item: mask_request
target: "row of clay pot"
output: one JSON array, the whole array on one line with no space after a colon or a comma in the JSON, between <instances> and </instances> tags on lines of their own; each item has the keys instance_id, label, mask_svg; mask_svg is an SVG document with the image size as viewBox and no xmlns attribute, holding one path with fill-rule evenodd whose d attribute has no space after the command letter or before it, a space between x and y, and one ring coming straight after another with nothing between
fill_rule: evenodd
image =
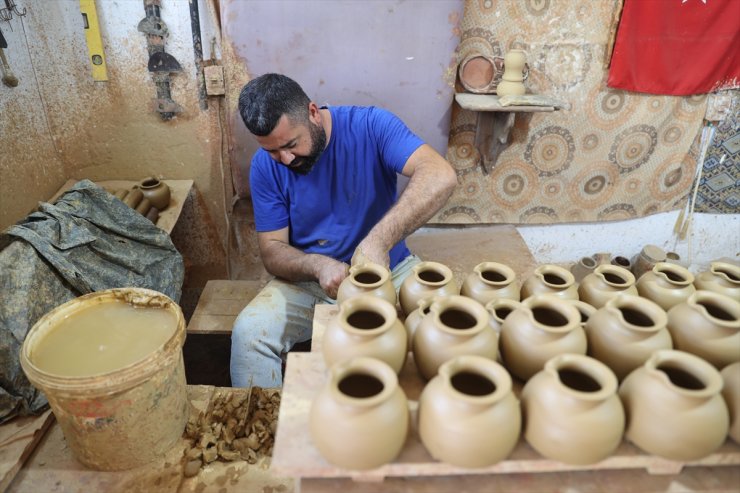
<instances>
[{"instance_id":1,"label":"row of clay pot","mask_svg":"<svg viewBox=\"0 0 740 493\"><path fill-rule=\"evenodd\" d=\"M114 192L114 196L120 199L128 206L148 219L154 224L156 224L159 218L159 209L151 205L150 201L144 197L141 191L137 188L133 188L128 190L122 189Z\"/></svg>"},{"instance_id":2,"label":"row of clay pot","mask_svg":"<svg viewBox=\"0 0 740 493\"><path fill-rule=\"evenodd\" d=\"M608 253L598 253L588 257L583 257L573 264L570 269L575 278L576 282L580 282L583 278L594 271L599 265L606 264L615 265L630 270L635 277L638 278L647 272L652 270L655 265L661 262L671 263L683 266L680 256L674 252L666 252L658 246L652 245L646 245L640 252L631 259L623 256L613 256Z\"/></svg>"}]
</instances>

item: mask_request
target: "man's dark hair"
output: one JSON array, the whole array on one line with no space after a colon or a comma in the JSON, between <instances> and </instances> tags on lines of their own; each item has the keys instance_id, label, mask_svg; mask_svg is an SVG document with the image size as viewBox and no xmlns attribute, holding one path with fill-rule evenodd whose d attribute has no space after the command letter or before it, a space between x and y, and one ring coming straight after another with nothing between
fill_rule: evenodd
<instances>
[{"instance_id":1,"label":"man's dark hair","mask_svg":"<svg viewBox=\"0 0 740 493\"><path fill-rule=\"evenodd\" d=\"M302 123L308 121L308 106L311 101L298 83L286 76L280 74L270 73L258 77L247 83L240 93L238 106L240 114L247 128L254 136L267 136L273 131L282 115L286 115L293 123Z\"/></svg>"}]
</instances>

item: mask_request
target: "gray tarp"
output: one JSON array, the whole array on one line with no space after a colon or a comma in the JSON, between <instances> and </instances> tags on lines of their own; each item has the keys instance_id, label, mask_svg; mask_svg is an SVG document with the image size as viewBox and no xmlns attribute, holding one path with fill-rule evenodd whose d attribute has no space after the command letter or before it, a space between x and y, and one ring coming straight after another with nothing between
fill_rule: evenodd
<instances>
[{"instance_id":1,"label":"gray tarp","mask_svg":"<svg viewBox=\"0 0 740 493\"><path fill-rule=\"evenodd\" d=\"M42 203L38 210L0 234L0 423L14 416L37 413L45 408L46 398L28 382L19 364L20 349L27 333L38 319L56 306L83 294L116 287L142 287L160 291L179 303L184 275L183 259L171 241L169 235L100 187L87 179L77 183L54 204Z\"/></svg>"}]
</instances>

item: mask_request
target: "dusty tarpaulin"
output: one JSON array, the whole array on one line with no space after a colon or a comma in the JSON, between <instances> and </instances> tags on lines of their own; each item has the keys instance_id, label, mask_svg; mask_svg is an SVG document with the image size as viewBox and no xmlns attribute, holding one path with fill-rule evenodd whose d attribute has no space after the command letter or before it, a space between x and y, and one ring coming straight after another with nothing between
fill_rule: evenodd
<instances>
[{"instance_id":1,"label":"dusty tarpaulin","mask_svg":"<svg viewBox=\"0 0 740 493\"><path fill-rule=\"evenodd\" d=\"M179 302L184 275L184 264L181 256L172 243L169 235L107 192L87 179L77 183L54 204L42 203L38 210L0 234L0 423L14 416L37 413L46 406L46 398L29 383L20 367L19 353L26 335L35 322L51 309L71 299L87 293L117 287L143 287L159 291Z\"/></svg>"}]
</instances>

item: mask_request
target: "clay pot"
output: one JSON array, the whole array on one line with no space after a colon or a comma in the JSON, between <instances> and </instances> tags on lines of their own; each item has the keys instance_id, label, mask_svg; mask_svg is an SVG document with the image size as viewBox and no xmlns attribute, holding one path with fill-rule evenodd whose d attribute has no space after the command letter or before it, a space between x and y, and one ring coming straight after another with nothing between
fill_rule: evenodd
<instances>
[{"instance_id":1,"label":"clay pot","mask_svg":"<svg viewBox=\"0 0 740 493\"><path fill-rule=\"evenodd\" d=\"M418 428L422 443L435 459L461 467L486 467L505 459L517 444L521 428L521 415L519 403L512 390L512 379L500 364L479 356L459 356L444 363L439 369L438 373L424 388L419 399Z\"/></svg>"},{"instance_id":2,"label":"clay pot","mask_svg":"<svg viewBox=\"0 0 740 493\"><path fill-rule=\"evenodd\" d=\"M547 361L558 354L567 353L585 354L587 349L586 337L580 322L580 313L571 303L564 303L562 299L549 295L541 295L525 299L518 308L506 317L502 325L500 337L500 347L502 359L506 368L515 376L525 381L542 369Z\"/></svg>"},{"instance_id":3,"label":"clay pot","mask_svg":"<svg viewBox=\"0 0 740 493\"><path fill-rule=\"evenodd\" d=\"M512 300L511 299L499 298L491 301L486 304L485 307L490 316L489 325L498 335L501 331L501 326L510 313L517 309L522 304L518 301Z\"/></svg>"},{"instance_id":4,"label":"clay pot","mask_svg":"<svg viewBox=\"0 0 740 493\"><path fill-rule=\"evenodd\" d=\"M728 408L730 419L729 435L736 443L740 444L740 362L736 362L726 367L720 372L723 379L723 386L722 395Z\"/></svg>"},{"instance_id":5,"label":"clay pot","mask_svg":"<svg viewBox=\"0 0 740 493\"><path fill-rule=\"evenodd\" d=\"M606 302L620 294L638 296L638 291L635 285L635 279L632 273L624 268L608 264L604 264L596 267L595 271L584 278L578 288L579 299L587 303L596 308L604 306Z\"/></svg>"},{"instance_id":6,"label":"clay pot","mask_svg":"<svg viewBox=\"0 0 740 493\"><path fill-rule=\"evenodd\" d=\"M135 210L144 197L142 192L136 188L131 188L133 189L129 190L123 201L126 205Z\"/></svg>"},{"instance_id":7,"label":"clay pot","mask_svg":"<svg viewBox=\"0 0 740 493\"><path fill-rule=\"evenodd\" d=\"M573 275L576 282L579 282L585 277L593 272L597 265L596 261L591 257L582 257L581 259L572 266L571 265L570 271Z\"/></svg>"},{"instance_id":8,"label":"clay pot","mask_svg":"<svg viewBox=\"0 0 740 493\"><path fill-rule=\"evenodd\" d=\"M711 263L710 270L701 273L697 275L694 282L695 286L698 290L707 290L716 292L730 297L737 301L740 301L740 266L725 262L716 261Z\"/></svg>"},{"instance_id":9,"label":"clay pot","mask_svg":"<svg viewBox=\"0 0 740 493\"><path fill-rule=\"evenodd\" d=\"M634 296L618 296L610 301L590 317L584 326L588 341L588 354L609 366L620 381L632 371L643 364L655 350L672 348L671 336L667 329L667 316L664 310L652 301Z\"/></svg>"},{"instance_id":10,"label":"clay pot","mask_svg":"<svg viewBox=\"0 0 740 493\"><path fill-rule=\"evenodd\" d=\"M503 264L494 262L484 262L477 265L472 273L467 276L462 285L460 294L474 299L484 305L493 299L506 298L518 301L520 297L519 287L516 281L516 274L511 268Z\"/></svg>"},{"instance_id":11,"label":"clay pot","mask_svg":"<svg viewBox=\"0 0 740 493\"><path fill-rule=\"evenodd\" d=\"M613 265L624 268L628 270L631 270L632 265L630 260L627 258L623 256L614 256L611 260L611 265Z\"/></svg>"},{"instance_id":12,"label":"clay pot","mask_svg":"<svg viewBox=\"0 0 740 493\"><path fill-rule=\"evenodd\" d=\"M497 85L496 92L499 96L512 95L523 95L526 91L523 81L525 78L524 71L526 63L526 54L523 50L513 49L506 53L504 57L504 71L501 82Z\"/></svg>"},{"instance_id":13,"label":"clay pot","mask_svg":"<svg viewBox=\"0 0 740 493\"><path fill-rule=\"evenodd\" d=\"M170 187L158 179L151 177L147 177L138 184L137 186L143 194L150 202L152 206L156 207L161 211L165 209L169 206L171 195Z\"/></svg>"},{"instance_id":14,"label":"clay pot","mask_svg":"<svg viewBox=\"0 0 740 493\"><path fill-rule=\"evenodd\" d=\"M591 305L585 302L578 300L568 300L569 303L576 307L579 312L580 316L580 324L582 327L586 325L585 324L596 311L597 309Z\"/></svg>"},{"instance_id":15,"label":"clay pot","mask_svg":"<svg viewBox=\"0 0 740 493\"><path fill-rule=\"evenodd\" d=\"M479 53L472 53L464 58L459 66L459 78L461 83L466 90L472 93L481 94L495 94L497 85L500 81L503 74L503 57L494 57Z\"/></svg>"},{"instance_id":16,"label":"clay pot","mask_svg":"<svg viewBox=\"0 0 740 493\"><path fill-rule=\"evenodd\" d=\"M404 326L398 319L395 307L385 300L372 295L365 294L345 300L340 306L337 314L328 321L323 340L322 349L325 361L328 367L345 360L359 356L376 358L388 364L395 372L400 372L407 355L407 336Z\"/></svg>"},{"instance_id":17,"label":"clay pot","mask_svg":"<svg viewBox=\"0 0 740 493\"><path fill-rule=\"evenodd\" d=\"M455 295L454 296L436 297L429 308L430 312L422 319L415 332L413 342L414 359L421 375L428 380L435 376L439 367L448 360L460 355L478 355L492 360L496 359L498 348L498 336L489 326L489 315L485 308L476 301L466 297Z\"/></svg>"},{"instance_id":18,"label":"clay pot","mask_svg":"<svg viewBox=\"0 0 740 493\"><path fill-rule=\"evenodd\" d=\"M697 460L711 453L724 443L729 429L729 415L727 407L720 393L723 385L721 374L710 364L698 357L682 351L660 350L653 353L646 363L628 376L621 385L619 391L627 417L626 437L645 452L673 460L684 461Z\"/></svg>"},{"instance_id":19,"label":"clay pot","mask_svg":"<svg viewBox=\"0 0 740 493\"><path fill-rule=\"evenodd\" d=\"M548 360L543 369L527 382L521 394L525 425L524 436L527 442L543 456L569 464L592 464L607 458L621 443L625 425L625 414L617 393L618 385L616 378L609 368L595 359L583 355L563 354Z\"/></svg>"},{"instance_id":20,"label":"clay pot","mask_svg":"<svg viewBox=\"0 0 740 493\"><path fill-rule=\"evenodd\" d=\"M611 264L612 256L612 254L607 252L598 252L600 253L596 253L592 256L595 261L597 265Z\"/></svg>"},{"instance_id":21,"label":"clay pot","mask_svg":"<svg viewBox=\"0 0 740 493\"><path fill-rule=\"evenodd\" d=\"M417 303L418 308L412 311L406 318L404 322L408 338L408 348L411 349L413 342L413 338L417 328L423 317L427 315L433 300L432 298L422 298Z\"/></svg>"},{"instance_id":22,"label":"clay pot","mask_svg":"<svg viewBox=\"0 0 740 493\"><path fill-rule=\"evenodd\" d=\"M659 262L651 271L647 272L641 276L636 285L640 296L650 299L666 310L684 301L697 290L693 285L694 277L687 269L679 265L665 262Z\"/></svg>"},{"instance_id":23,"label":"clay pot","mask_svg":"<svg viewBox=\"0 0 740 493\"><path fill-rule=\"evenodd\" d=\"M399 290L399 299L402 310L407 315L412 311L417 308L417 303L419 299L438 296L457 295L459 291L451 270L446 266L438 262L424 261L417 264L412 268L412 272L403 282Z\"/></svg>"},{"instance_id":24,"label":"clay pot","mask_svg":"<svg viewBox=\"0 0 740 493\"><path fill-rule=\"evenodd\" d=\"M666 261L666 252L661 248L654 245L646 245L632 260L632 274L638 279L646 272L650 271L657 263Z\"/></svg>"},{"instance_id":25,"label":"clay pot","mask_svg":"<svg viewBox=\"0 0 740 493\"><path fill-rule=\"evenodd\" d=\"M397 299L395 288L392 283L391 274L388 269L381 265L373 263L365 263L352 266L349 270L349 275L343 280L338 289L337 296L337 303L341 303L350 298L364 294L370 294L385 300L395 306Z\"/></svg>"},{"instance_id":26,"label":"clay pot","mask_svg":"<svg viewBox=\"0 0 740 493\"><path fill-rule=\"evenodd\" d=\"M666 262L679 265L686 267L685 266L679 254L675 252L669 251L667 252L666 253L666 258L665 262Z\"/></svg>"},{"instance_id":27,"label":"clay pot","mask_svg":"<svg viewBox=\"0 0 740 493\"><path fill-rule=\"evenodd\" d=\"M668 329L671 334L675 348L684 351L694 354L704 359L719 369L740 360L740 303L724 295L709 291L697 291L684 302L676 305L668 311Z\"/></svg>"},{"instance_id":28,"label":"clay pot","mask_svg":"<svg viewBox=\"0 0 740 493\"><path fill-rule=\"evenodd\" d=\"M372 358L355 358L337 364L330 369L329 380L312 402L309 417L311 437L319 452L330 462L340 467L361 470L376 468L393 460L399 453L407 437L409 422L408 400L398 384L397 376L387 364Z\"/></svg>"},{"instance_id":29,"label":"clay pot","mask_svg":"<svg viewBox=\"0 0 740 493\"><path fill-rule=\"evenodd\" d=\"M532 275L526 279L521 288L521 299L523 300L534 295L549 294L557 296L563 299L578 300L578 287L574 277L569 271L559 266L546 264L537 267Z\"/></svg>"}]
</instances>

